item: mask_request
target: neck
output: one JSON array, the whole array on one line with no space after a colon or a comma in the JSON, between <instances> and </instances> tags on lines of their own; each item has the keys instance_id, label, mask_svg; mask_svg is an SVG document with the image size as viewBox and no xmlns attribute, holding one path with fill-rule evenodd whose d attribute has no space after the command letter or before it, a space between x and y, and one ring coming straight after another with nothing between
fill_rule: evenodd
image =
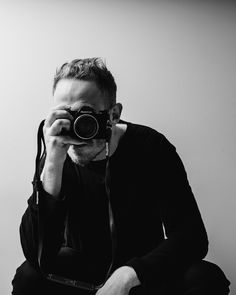
<instances>
[{"instance_id":1,"label":"neck","mask_svg":"<svg viewBox=\"0 0 236 295\"><path fill-rule=\"evenodd\" d=\"M116 124L112 129L111 140L110 138L109 147L109 156L111 156L116 150L118 146L120 140L125 133L127 128L127 125L125 124ZM104 144L104 149L98 154L94 160L95 161L102 160L106 158L106 147Z\"/></svg>"}]
</instances>

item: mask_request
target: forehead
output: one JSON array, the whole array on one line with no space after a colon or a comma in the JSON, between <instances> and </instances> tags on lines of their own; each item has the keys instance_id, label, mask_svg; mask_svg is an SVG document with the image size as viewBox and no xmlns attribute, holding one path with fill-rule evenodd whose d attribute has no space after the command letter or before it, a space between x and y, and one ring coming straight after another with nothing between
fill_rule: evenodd
<instances>
[{"instance_id":1,"label":"forehead","mask_svg":"<svg viewBox=\"0 0 236 295\"><path fill-rule=\"evenodd\" d=\"M58 83L54 92L54 104L56 105L65 104L70 105L72 110L76 110L83 106L83 105L87 105L92 107L96 110L104 110L105 108L106 97L99 89L94 81L89 81L74 79L61 79Z\"/></svg>"}]
</instances>

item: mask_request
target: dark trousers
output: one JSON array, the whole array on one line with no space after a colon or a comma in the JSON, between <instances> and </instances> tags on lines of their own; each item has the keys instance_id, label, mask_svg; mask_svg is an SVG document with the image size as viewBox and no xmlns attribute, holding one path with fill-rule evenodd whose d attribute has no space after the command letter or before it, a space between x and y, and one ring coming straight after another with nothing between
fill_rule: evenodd
<instances>
[{"instance_id":1,"label":"dark trousers","mask_svg":"<svg viewBox=\"0 0 236 295\"><path fill-rule=\"evenodd\" d=\"M230 283L225 276L222 270L216 265L210 262L203 260L193 265L188 269L185 272L181 277L161 287L161 289L157 289L149 295L210 295L212 294L223 295L229 294L229 287ZM16 273L12 282L13 288L12 295L40 295L44 294L71 295L91 295L95 292L82 291L82 290L52 282L46 279L26 261L16 270ZM131 289L130 294L135 295L145 295L150 294L141 287L142 286Z\"/></svg>"}]
</instances>

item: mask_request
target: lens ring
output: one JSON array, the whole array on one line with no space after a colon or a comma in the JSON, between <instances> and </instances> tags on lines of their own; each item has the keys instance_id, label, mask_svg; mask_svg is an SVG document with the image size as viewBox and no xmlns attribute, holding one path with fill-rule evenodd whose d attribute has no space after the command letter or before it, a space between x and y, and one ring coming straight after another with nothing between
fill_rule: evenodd
<instances>
[{"instance_id":1,"label":"lens ring","mask_svg":"<svg viewBox=\"0 0 236 295\"><path fill-rule=\"evenodd\" d=\"M76 135L78 137L86 140L94 138L98 132L99 128L99 125L97 119L93 116L89 114L83 114L79 116L78 116L74 122L73 127L74 132ZM93 128L93 131L89 131L88 136L83 135L83 134L81 135L79 131L78 133L78 128L77 128L81 122L81 120L88 119L92 120L89 122L94 121L91 123L95 124ZM88 132L87 130L86 132Z\"/></svg>"}]
</instances>

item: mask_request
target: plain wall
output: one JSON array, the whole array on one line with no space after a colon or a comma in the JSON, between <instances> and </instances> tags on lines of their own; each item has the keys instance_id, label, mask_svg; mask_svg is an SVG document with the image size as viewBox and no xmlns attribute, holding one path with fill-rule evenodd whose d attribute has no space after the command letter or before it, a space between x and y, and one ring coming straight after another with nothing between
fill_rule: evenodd
<instances>
[{"instance_id":1,"label":"plain wall","mask_svg":"<svg viewBox=\"0 0 236 295\"><path fill-rule=\"evenodd\" d=\"M236 115L235 91L236 63L236 6L230 1L105 1L40 0L0 1L0 111L1 150L0 157L0 208L1 252L0 275L0 294L5 295L10 294L11 282L16 268L24 260L19 237L19 226L22 215L27 205L27 200L32 190L31 182L33 174L36 151L36 131L40 120L45 117L52 104L52 81L56 68L65 62L75 58L98 56L105 58L108 66L115 76L118 87L118 99L123 105L123 119L148 125L165 134L176 147L185 165L192 188L199 206L209 235L210 245L208 259L220 265L232 283L231 294L235 294L236 271L235 267L236 247L235 229L236 223L236 201L235 197L236 169L236 135L235 131Z\"/></svg>"}]
</instances>

